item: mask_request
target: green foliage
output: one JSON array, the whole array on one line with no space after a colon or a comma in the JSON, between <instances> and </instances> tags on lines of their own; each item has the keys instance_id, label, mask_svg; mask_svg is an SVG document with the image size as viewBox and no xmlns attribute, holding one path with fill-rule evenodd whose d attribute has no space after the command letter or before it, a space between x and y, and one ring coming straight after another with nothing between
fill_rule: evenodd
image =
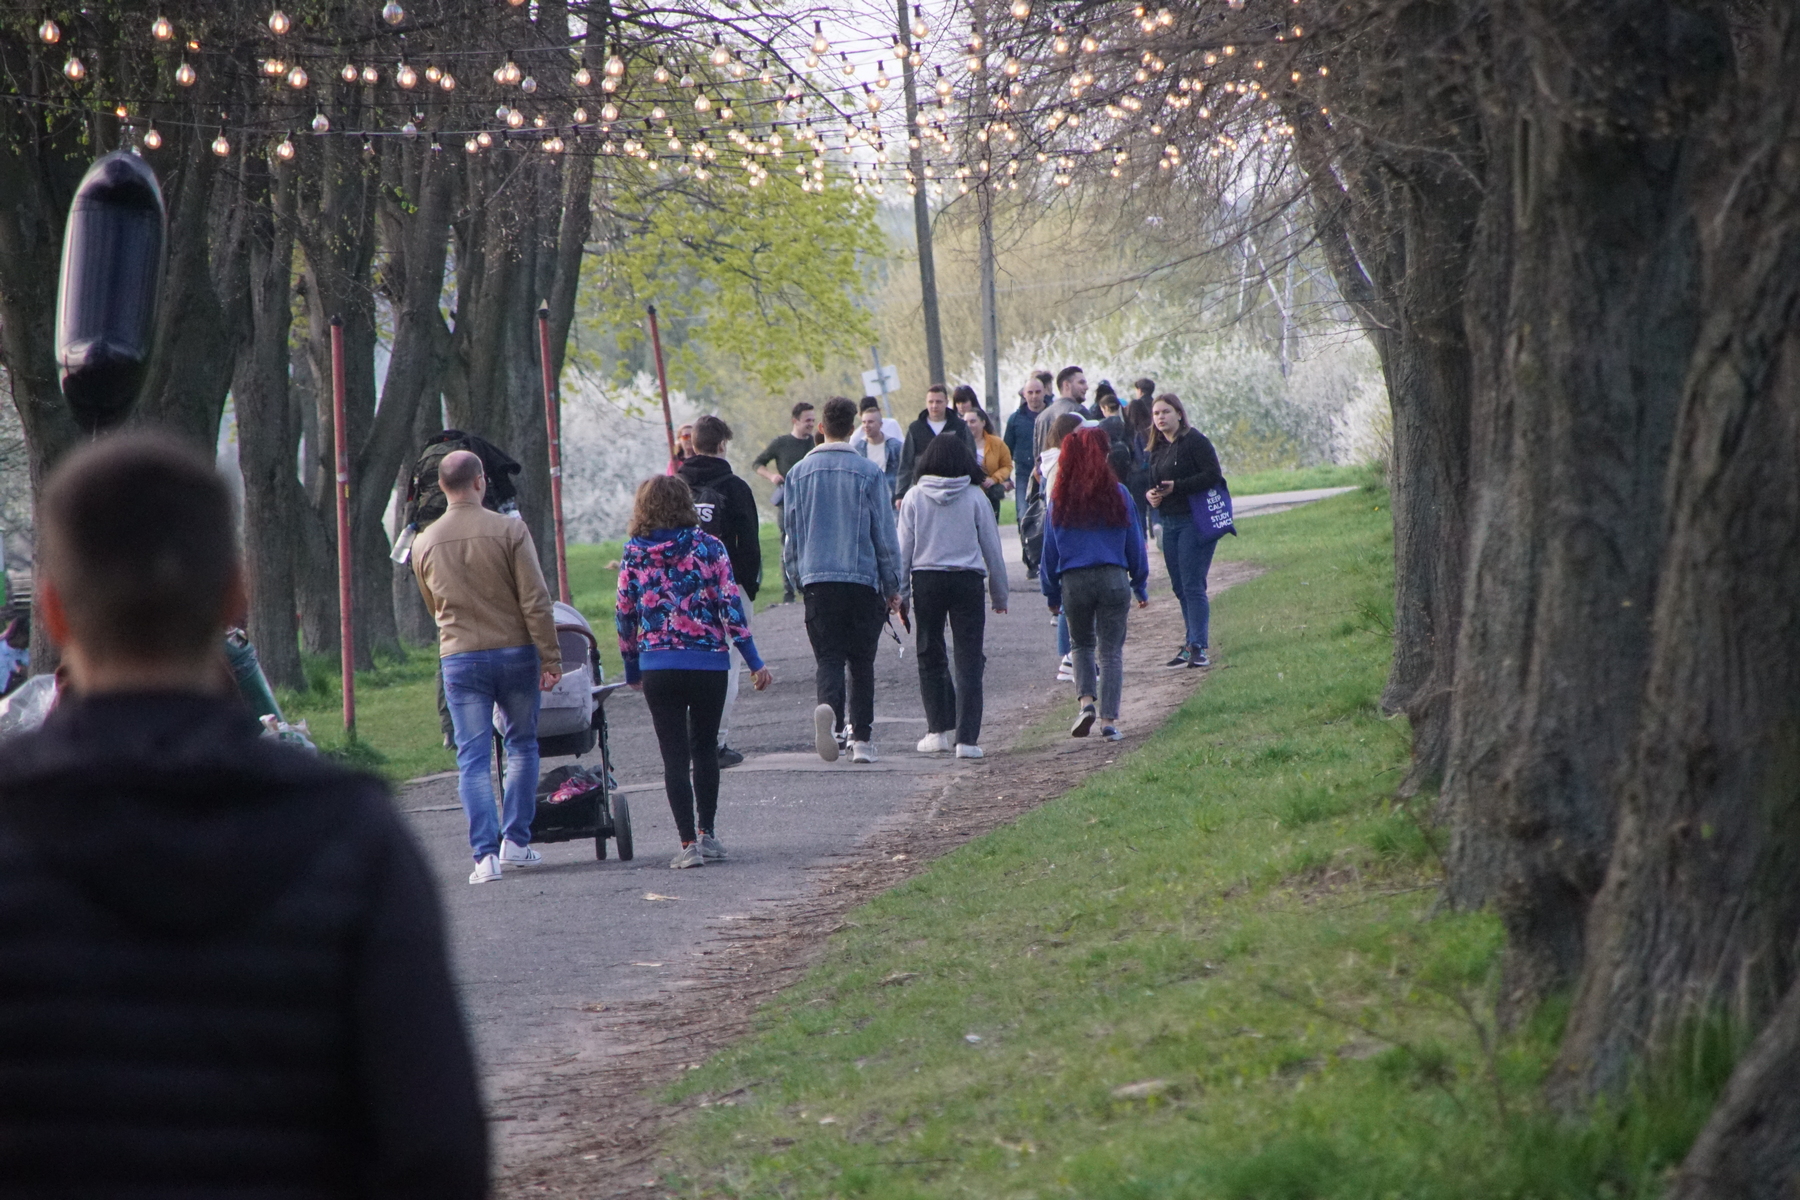
<instances>
[{"instance_id":1,"label":"green foliage","mask_svg":"<svg viewBox=\"0 0 1800 1200\"><path fill-rule=\"evenodd\" d=\"M1503 933L1492 915L1435 912L1438 863L1431 832L1387 797L1408 756L1404 730L1376 712L1391 635L1346 618L1391 590L1391 528L1385 493L1375 489L1255 521L1220 557L1252 557L1270 572L1219 597L1214 612L1219 669L1150 742L1035 812L955 852L857 911L808 978L766 1007L755 1035L684 1078L673 1094L704 1109L669 1141L674 1192L741 1197L1047 1197L1250 1200L1576 1200L1655 1197L1729 1072L1734 1044L1710 1030L1613 1109L1570 1120L1546 1112L1536 1099L1563 1023L1555 1005L1508 1037L1495 1034L1491 1003Z\"/></svg>"},{"instance_id":2,"label":"green foliage","mask_svg":"<svg viewBox=\"0 0 1800 1200\"><path fill-rule=\"evenodd\" d=\"M604 378L628 378L647 366L648 333L643 327L645 304L656 304L671 382L691 392L712 385L725 373L745 375L772 391L807 369L818 371L832 356L860 356L873 337L873 325L863 306L864 260L885 253L885 241L874 220L874 202L839 186L803 192L791 175L774 171L768 182L754 188L738 178L716 179L704 189L668 187L608 197L610 233L584 263L582 322L590 328L578 346L612 346L612 356L591 348L575 360Z\"/></svg>"}]
</instances>

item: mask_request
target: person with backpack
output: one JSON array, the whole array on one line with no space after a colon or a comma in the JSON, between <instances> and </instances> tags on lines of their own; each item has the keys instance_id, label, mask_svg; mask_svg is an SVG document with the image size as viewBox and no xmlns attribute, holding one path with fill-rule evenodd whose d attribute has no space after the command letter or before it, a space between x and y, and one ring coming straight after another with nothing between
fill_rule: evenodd
<instances>
[{"instance_id":1,"label":"person with backpack","mask_svg":"<svg viewBox=\"0 0 1800 1200\"><path fill-rule=\"evenodd\" d=\"M958 439L937 438L927 447L918 464L919 482L903 500L898 513L902 600L913 604L915 646L927 731L917 747L920 753L954 752L958 758L981 758L985 621L983 585L996 615L1007 612L1008 587L996 516L979 487L984 472ZM946 622L954 639L954 682L945 644Z\"/></svg>"},{"instance_id":2,"label":"person with backpack","mask_svg":"<svg viewBox=\"0 0 1800 1200\"><path fill-rule=\"evenodd\" d=\"M1040 581L1051 610L1067 618L1080 709L1070 735L1086 738L1098 719L1105 739L1117 742L1123 674L1123 648L1131 599L1134 594L1141 609L1147 605L1148 558L1129 495L1108 464L1109 440L1098 428L1082 428L1064 438L1047 511Z\"/></svg>"},{"instance_id":3,"label":"person with backpack","mask_svg":"<svg viewBox=\"0 0 1800 1200\"><path fill-rule=\"evenodd\" d=\"M1189 424L1182 402L1174 393L1158 395L1152 409L1153 430L1150 452L1151 478L1156 481L1148 493L1148 502L1157 511L1162 528L1162 548L1166 567L1184 616L1185 645L1165 666L1173 669L1210 667L1208 649L1210 604L1207 595L1207 577L1220 534L1201 521L1195 507L1209 491L1226 483L1212 443Z\"/></svg>"},{"instance_id":4,"label":"person with backpack","mask_svg":"<svg viewBox=\"0 0 1800 1200\"><path fill-rule=\"evenodd\" d=\"M1043 544L1047 529L1046 519L1048 502L1055 481L1062 444L1068 435L1082 427L1083 419L1073 411L1059 415L1052 423L1045 447L1039 456L1037 473L1033 480L1030 499L1031 519L1020 527L1022 539L1028 539L1025 560L1029 570L1036 574L1041 565ZM1055 618L1059 661L1056 682L1073 682L1075 678L1067 620L1060 613Z\"/></svg>"},{"instance_id":5,"label":"person with backpack","mask_svg":"<svg viewBox=\"0 0 1800 1200\"><path fill-rule=\"evenodd\" d=\"M724 544L731 563L733 576L745 598L743 611L745 628L752 626L755 599L761 585L762 557L756 501L748 483L734 474L724 454L734 433L719 416L707 414L695 421L690 435L694 453L684 460L676 474L689 485L701 529ZM719 765L722 769L740 764L744 755L728 745L729 728L739 689L739 661L731 657L727 689L717 737Z\"/></svg>"},{"instance_id":6,"label":"person with backpack","mask_svg":"<svg viewBox=\"0 0 1800 1200\"><path fill-rule=\"evenodd\" d=\"M680 837L680 850L670 864L672 869L695 868L727 857L715 826L720 774L716 735L725 702L731 648L734 644L753 673L753 686L759 691L769 687L773 677L758 654L745 618L747 605L735 581L726 546L701 528L691 489L681 477L655 476L639 484L619 572L614 621L628 686L643 693L651 715L663 761L665 789Z\"/></svg>"}]
</instances>

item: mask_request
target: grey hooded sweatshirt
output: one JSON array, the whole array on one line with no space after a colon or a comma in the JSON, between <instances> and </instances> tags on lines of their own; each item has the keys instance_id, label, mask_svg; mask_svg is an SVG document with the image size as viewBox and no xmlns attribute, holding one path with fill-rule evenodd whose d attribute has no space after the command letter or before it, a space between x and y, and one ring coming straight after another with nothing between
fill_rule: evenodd
<instances>
[{"instance_id":1,"label":"grey hooded sweatshirt","mask_svg":"<svg viewBox=\"0 0 1800 1200\"><path fill-rule=\"evenodd\" d=\"M1007 606L1008 586L998 527L990 501L964 477L922 476L903 499L898 512L902 598L910 599L911 575L914 570L972 571L987 577L992 606L999 609Z\"/></svg>"}]
</instances>

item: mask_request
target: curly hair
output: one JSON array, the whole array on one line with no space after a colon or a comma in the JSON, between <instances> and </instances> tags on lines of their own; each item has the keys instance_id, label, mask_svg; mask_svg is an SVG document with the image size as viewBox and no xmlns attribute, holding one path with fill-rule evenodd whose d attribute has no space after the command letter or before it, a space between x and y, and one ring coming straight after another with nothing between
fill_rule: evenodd
<instances>
[{"instance_id":1,"label":"curly hair","mask_svg":"<svg viewBox=\"0 0 1800 1200\"><path fill-rule=\"evenodd\" d=\"M644 537L655 531L697 526L699 519L688 483L678 475L659 475L644 480L636 490L628 534L632 537Z\"/></svg>"},{"instance_id":2,"label":"curly hair","mask_svg":"<svg viewBox=\"0 0 1800 1200\"><path fill-rule=\"evenodd\" d=\"M1104 430L1095 426L1076 430L1063 439L1051 499L1051 518L1058 528L1111 528L1127 525L1128 516L1119 483L1109 463L1110 438Z\"/></svg>"}]
</instances>

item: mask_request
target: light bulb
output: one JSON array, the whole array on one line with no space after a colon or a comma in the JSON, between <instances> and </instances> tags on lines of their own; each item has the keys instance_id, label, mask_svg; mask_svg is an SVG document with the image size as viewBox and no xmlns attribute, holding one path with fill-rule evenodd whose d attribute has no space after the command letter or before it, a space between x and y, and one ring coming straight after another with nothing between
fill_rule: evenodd
<instances>
[{"instance_id":1,"label":"light bulb","mask_svg":"<svg viewBox=\"0 0 1800 1200\"><path fill-rule=\"evenodd\" d=\"M880 89L885 89L890 86L891 82L890 78L885 74L884 66L884 62L878 62L878 69L875 81L875 86Z\"/></svg>"},{"instance_id":2,"label":"light bulb","mask_svg":"<svg viewBox=\"0 0 1800 1200\"><path fill-rule=\"evenodd\" d=\"M572 122L577 125L585 123L589 120L589 115L585 107L577 107L571 115Z\"/></svg>"},{"instance_id":3,"label":"light bulb","mask_svg":"<svg viewBox=\"0 0 1800 1200\"><path fill-rule=\"evenodd\" d=\"M278 158L284 161L291 160L295 153L295 147L290 138L284 138L275 148L275 153Z\"/></svg>"},{"instance_id":4,"label":"light bulb","mask_svg":"<svg viewBox=\"0 0 1800 1200\"><path fill-rule=\"evenodd\" d=\"M316 114L311 123L311 128L314 133L321 134L328 133L331 127L328 117L321 112Z\"/></svg>"},{"instance_id":5,"label":"light bulb","mask_svg":"<svg viewBox=\"0 0 1800 1200\"><path fill-rule=\"evenodd\" d=\"M658 121L664 120L666 116L665 110L660 105L652 108L651 119Z\"/></svg>"},{"instance_id":6,"label":"light bulb","mask_svg":"<svg viewBox=\"0 0 1800 1200\"><path fill-rule=\"evenodd\" d=\"M949 97L953 89L953 86L950 80L942 75L941 68L938 68L938 76L935 85L935 89L938 95L942 97Z\"/></svg>"},{"instance_id":7,"label":"light bulb","mask_svg":"<svg viewBox=\"0 0 1800 1200\"><path fill-rule=\"evenodd\" d=\"M524 115L519 110L513 109L508 112L505 119L508 126L515 129L523 127L524 121Z\"/></svg>"},{"instance_id":8,"label":"light bulb","mask_svg":"<svg viewBox=\"0 0 1800 1200\"><path fill-rule=\"evenodd\" d=\"M734 117L734 111L728 104L720 107L716 115L718 120L722 122L730 122Z\"/></svg>"},{"instance_id":9,"label":"light bulb","mask_svg":"<svg viewBox=\"0 0 1800 1200\"><path fill-rule=\"evenodd\" d=\"M659 63L652 73L653 80L657 83L667 83L672 76L665 65Z\"/></svg>"},{"instance_id":10,"label":"light bulb","mask_svg":"<svg viewBox=\"0 0 1800 1200\"><path fill-rule=\"evenodd\" d=\"M533 118L534 127L540 129L545 128L547 124L547 119L542 113Z\"/></svg>"},{"instance_id":11,"label":"light bulb","mask_svg":"<svg viewBox=\"0 0 1800 1200\"><path fill-rule=\"evenodd\" d=\"M496 119L505 121L512 111L506 104L501 104L496 108L495 113Z\"/></svg>"},{"instance_id":12,"label":"light bulb","mask_svg":"<svg viewBox=\"0 0 1800 1200\"><path fill-rule=\"evenodd\" d=\"M361 79L364 84L373 84L378 82L379 76L377 68L372 65L366 65L361 72Z\"/></svg>"},{"instance_id":13,"label":"light bulb","mask_svg":"<svg viewBox=\"0 0 1800 1200\"><path fill-rule=\"evenodd\" d=\"M71 56L64 65L63 72L68 79L78 82L85 77L86 69L79 57Z\"/></svg>"},{"instance_id":14,"label":"light bulb","mask_svg":"<svg viewBox=\"0 0 1800 1200\"><path fill-rule=\"evenodd\" d=\"M693 106L696 112L703 113L709 112L712 106L710 100L703 91L697 95Z\"/></svg>"},{"instance_id":15,"label":"light bulb","mask_svg":"<svg viewBox=\"0 0 1800 1200\"><path fill-rule=\"evenodd\" d=\"M395 0L391 0L381 9L381 16L390 26L396 26L402 23L406 17L406 13L402 5Z\"/></svg>"},{"instance_id":16,"label":"light bulb","mask_svg":"<svg viewBox=\"0 0 1800 1200\"><path fill-rule=\"evenodd\" d=\"M340 77L346 84L354 84L358 78L359 73L354 64L346 63L340 71Z\"/></svg>"},{"instance_id":17,"label":"light bulb","mask_svg":"<svg viewBox=\"0 0 1800 1200\"><path fill-rule=\"evenodd\" d=\"M610 122L614 121L618 118L619 112L617 105L609 101L603 105L600 115L602 120L606 122Z\"/></svg>"},{"instance_id":18,"label":"light bulb","mask_svg":"<svg viewBox=\"0 0 1800 1200\"><path fill-rule=\"evenodd\" d=\"M577 87L586 88L590 86L592 82L592 74L587 68L583 67L573 73L572 80Z\"/></svg>"},{"instance_id":19,"label":"light bulb","mask_svg":"<svg viewBox=\"0 0 1800 1200\"><path fill-rule=\"evenodd\" d=\"M211 145L212 152L216 155L222 157L229 155L231 148L230 143L222 131L214 140Z\"/></svg>"},{"instance_id":20,"label":"light bulb","mask_svg":"<svg viewBox=\"0 0 1800 1200\"><path fill-rule=\"evenodd\" d=\"M445 72L439 80L439 88L447 93L455 90L457 86L457 81L451 73Z\"/></svg>"},{"instance_id":21,"label":"light bulb","mask_svg":"<svg viewBox=\"0 0 1800 1200\"><path fill-rule=\"evenodd\" d=\"M152 151L160 148L163 140L159 132L152 126L143 134L142 144Z\"/></svg>"},{"instance_id":22,"label":"light bulb","mask_svg":"<svg viewBox=\"0 0 1800 1200\"><path fill-rule=\"evenodd\" d=\"M308 85L309 77L303 67L297 65L289 71L287 78L288 86L293 89L303 89Z\"/></svg>"},{"instance_id":23,"label":"light bulb","mask_svg":"<svg viewBox=\"0 0 1800 1200\"><path fill-rule=\"evenodd\" d=\"M54 44L61 40L61 29L54 20L46 18L38 28L38 36L45 44Z\"/></svg>"},{"instance_id":24,"label":"light bulb","mask_svg":"<svg viewBox=\"0 0 1800 1200\"><path fill-rule=\"evenodd\" d=\"M404 136L410 139L416 138L418 134L418 130L417 126L414 122L409 120L402 127L401 131Z\"/></svg>"},{"instance_id":25,"label":"light bulb","mask_svg":"<svg viewBox=\"0 0 1800 1200\"><path fill-rule=\"evenodd\" d=\"M271 77L281 75L286 69L286 64L278 59L271 58L263 60L261 68L263 74Z\"/></svg>"},{"instance_id":26,"label":"light bulb","mask_svg":"<svg viewBox=\"0 0 1800 1200\"><path fill-rule=\"evenodd\" d=\"M465 152L473 154L477 152L479 148L479 144L474 138L470 138L465 141L464 146Z\"/></svg>"},{"instance_id":27,"label":"light bulb","mask_svg":"<svg viewBox=\"0 0 1800 1200\"><path fill-rule=\"evenodd\" d=\"M708 59L714 67L725 67L731 60L731 54L720 41L715 40L715 44Z\"/></svg>"},{"instance_id":28,"label":"light bulb","mask_svg":"<svg viewBox=\"0 0 1800 1200\"><path fill-rule=\"evenodd\" d=\"M478 146L484 149L490 147L493 141L492 135L486 131L481 131L476 136L475 140Z\"/></svg>"},{"instance_id":29,"label":"light bulb","mask_svg":"<svg viewBox=\"0 0 1800 1200\"><path fill-rule=\"evenodd\" d=\"M402 63L395 72L395 83L403 89L409 90L416 86L417 80L417 72L407 64Z\"/></svg>"},{"instance_id":30,"label":"light bulb","mask_svg":"<svg viewBox=\"0 0 1800 1200\"><path fill-rule=\"evenodd\" d=\"M285 35L291 27L290 19L283 11L278 8L271 13L267 23L273 34L278 36Z\"/></svg>"},{"instance_id":31,"label":"light bulb","mask_svg":"<svg viewBox=\"0 0 1800 1200\"><path fill-rule=\"evenodd\" d=\"M1100 49L1100 43L1093 37L1089 34L1084 33L1080 42L1080 47L1083 52L1088 53L1097 53Z\"/></svg>"},{"instance_id":32,"label":"light bulb","mask_svg":"<svg viewBox=\"0 0 1800 1200\"><path fill-rule=\"evenodd\" d=\"M911 31L914 39L923 39L929 35L929 28L923 18L921 6L915 5L914 10L914 18L911 25Z\"/></svg>"},{"instance_id":33,"label":"light bulb","mask_svg":"<svg viewBox=\"0 0 1800 1200\"><path fill-rule=\"evenodd\" d=\"M434 64L429 64L425 71L425 78L430 82L436 82L442 77L442 70Z\"/></svg>"},{"instance_id":34,"label":"light bulb","mask_svg":"<svg viewBox=\"0 0 1800 1200\"><path fill-rule=\"evenodd\" d=\"M532 77L526 76L519 84L521 91L527 94L534 94L538 87L536 80Z\"/></svg>"},{"instance_id":35,"label":"light bulb","mask_svg":"<svg viewBox=\"0 0 1800 1200\"><path fill-rule=\"evenodd\" d=\"M609 57L605 65L605 73L609 76L615 77L622 76L625 70L625 64L621 57L615 54Z\"/></svg>"},{"instance_id":36,"label":"light bulb","mask_svg":"<svg viewBox=\"0 0 1800 1200\"><path fill-rule=\"evenodd\" d=\"M1020 73L1021 65L1017 58L1012 56L1008 56L1003 65L1003 70L1006 75L1011 76L1016 76Z\"/></svg>"},{"instance_id":37,"label":"light bulb","mask_svg":"<svg viewBox=\"0 0 1800 1200\"><path fill-rule=\"evenodd\" d=\"M1068 55L1070 48L1070 42L1066 37L1059 35L1053 39L1052 46L1053 52L1059 55Z\"/></svg>"},{"instance_id":38,"label":"light bulb","mask_svg":"<svg viewBox=\"0 0 1800 1200\"><path fill-rule=\"evenodd\" d=\"M1029 0L1013 0L1009 10L1015 20L1023 21L1029 18L1032 10Z\"/></svg>"},{"instance_id":39,"label":"light bulb","mask_svg":"<svg viewBox=\"0 0 1800 1200\"><path fill-rule=\"evenodd\" d=\"M815 37L810 45L814 54L823 55L829 51L830 45L822 31L822 22L815 20Z\"/></svg>"},{"instance_id":40,"label":"light bulb","mask_svg":"<svg viewBox=\"0 0 1800 1200\"><path fill-rule=\"evenodd\" d=\"M613 76L606 76L602 82L602 91L610 94L617 91L620 82L618 78Z\"/></svg>"},{"instance_id":41,"label":"light bulb","mask_svg":"<svg viewBox=\"0 0 1800 1200\"><path fill-rule=\"evenodd\" d=\"M853 77L856 69L848 58L847 53L840 56L842 60L841 72L847 77Z\"/></svg>"},{"instance_id":42,"label":"light bulb","mask_svg":"<svg viewBox=\"0 0 1800 1200\"><path fill-rule=\"evenodd\" d=\"M159 16L154 21L151 28L153 39L160 41L168 41L172 39L174 34L172 23L164 16Z\"/></svg>"}]
</instances>

